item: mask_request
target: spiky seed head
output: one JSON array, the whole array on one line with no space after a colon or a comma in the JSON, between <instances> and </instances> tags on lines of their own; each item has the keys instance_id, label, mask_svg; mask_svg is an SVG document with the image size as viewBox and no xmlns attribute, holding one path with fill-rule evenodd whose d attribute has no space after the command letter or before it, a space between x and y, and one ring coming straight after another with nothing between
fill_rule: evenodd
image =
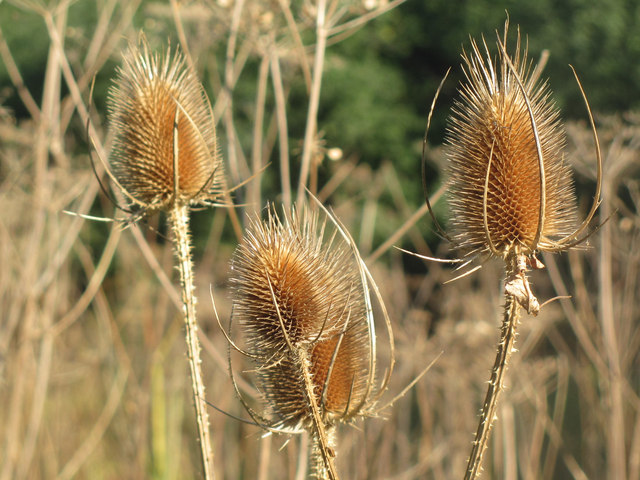
<instances>
[{"instance_id":1,"label":"spiky seed head","mask_svg":"<svg viewBox=\"0 0 640 480\"><path fill-rule=\"evenodd\" d=\"M233 257L231 282L234 296L232 322L237 322L244 335L250 353L254 355L259 384L271 411L277 416L275 424L284 428L308 427L311 419L300 359L306 363L312 377L314 394L323 419L347 419L358 415L367 394L372 351L362 282L357 264L349 247L318 214L303 208L300 213L293 209L282 222L274 210L269 210L267 220L253 219Z\"/></svg>"},{"instance_id":2,"label":"spiky seed head","mask_svg":"<svg viewBox=\"0 0 640 480\"><path fill-rule=\"evenodd\" d=\"M521 52L519 31L514 54L510 57L513 69L509 65L505 52L498 42L497 61L493 60L484 40L484 57L475 41L471 41L472 53L463 53L465 80L459 91L461 96L452 110L446 136L448 147L448 172L451 196L450 203L455 242L470 254L491 254L503 257L516 251L527 254L550 247L554 238L569 234L575 220L575 198L571 172L562 155L565 138L558 111L551 99L547 83L538 81L539 72L527 58L526 48ZM538 132L546 194L541 195L541 171L537 145L531 119L531 112ZM544 212L541 233L537 236L540 212ZM506 49L507 29L506 25L503 44Z\"/></svg>"},{"instance_id":3,"label":"spiky seed head","mask_svg":"<svg viewBox=\"0 0 640 480\"><path fill-rule=\"evenodd\" d=\"M146 41L142 37L137 45L131 45L123 57L123 64L117 71L117 76L109 91L108 100L108 117L115 138L110 162L113 173L130 201L143 208L167 208L174 202L186 204L216 199L221 192L223 181L222 161L219 155L212 113L205 93L193 70L189 68L180 52L169 47L163 57L151 52Z\"/></svg>"}]
</instances>

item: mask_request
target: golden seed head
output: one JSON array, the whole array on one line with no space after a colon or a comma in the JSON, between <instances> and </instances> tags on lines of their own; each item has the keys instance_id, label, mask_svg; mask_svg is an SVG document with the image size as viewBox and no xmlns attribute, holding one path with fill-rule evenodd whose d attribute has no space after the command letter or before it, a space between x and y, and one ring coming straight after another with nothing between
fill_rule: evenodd
<instances>
[{"instance_id":1,"label":"golden seed head","mask_svg":"<svg viewBox=\"0 0 640 480\"><path fill-rule=\"evenodd\" d=\"M256 369L259 383L269 407L278 418L277 424L286 428L308 426L311 418L304 383L301 360L307 363L312 379L314 393L322 418L349 418L358 414L368 391L371 349L363 287L358 266L348 245L327 223L326 217L320 222L318 212L313 213L304 208L300 214L294 210L282 222L275 212L269 209L267 221L253 220L233 257L231 282L234 292L232 321L237 322L245 337L249 353L255 356Z\"/></svg>"},{"instance_id":2,"label":"golden seed head","mask_svg":"<svg viewBox=\"0 0 640 480\"><path fill-rule=\"evenodd\" d=\"M174 202L185 204L215 199L221 193L223 182L222 162L219 155L212 113L205 93L194 72L187 65L184 58L178 51L172 52L169 47L163 58L150 52L146 42L142 38L138 46L131 45L124 56L123 63L109 92L108 107L110 126L114 135L114 144L110 162L115 177L129 199L143 208L166 208Z\"/></svg>"},{"instance_id":3,"label":"golden seed head","mask_svg":"<svg viewBox=\"0 0 640 480\"><path fill-rule=\"evenodd\" d=\"M472 39L472 54L463 53L466 82L460 87L460 99L454 106L447 130L451 215L455 242L471 254L480 253L504 256L516 250L525 254L549 248L555 238L569 234L575 218L575 198L571 172L562 155L565 138L558 111L551 100L546 82L538 82L539 72L527 58L526 48L521 54L519 31L514 57L509 57L514 68L510 68L506 51L498 44L498 62L493 61L485 42L486 58ZM531 116L537 129L542 160L541 168ZM506 45L507 29L506 25L502 45ZM538 235L540 220L543 227ZM544 177L544 190L540 188Z\"/></svg>"}]
</instances>

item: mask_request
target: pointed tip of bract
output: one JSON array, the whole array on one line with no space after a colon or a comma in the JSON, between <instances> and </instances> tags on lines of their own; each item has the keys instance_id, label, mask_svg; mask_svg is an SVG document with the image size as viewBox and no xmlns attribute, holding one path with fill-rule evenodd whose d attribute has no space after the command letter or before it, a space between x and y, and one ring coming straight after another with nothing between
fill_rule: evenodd
<instances>
[{"instance_id":1,"label":"pointed tip of bract","mask_svg":"<svg viewBox=\"0 0 640 480\"><path fill-rule=\"evenodd\" d=\"M481 48L472 40L470 53L463 53L466 80L460 88L460 98L453 109L447 133L452 219L455 240L460 248L472 253L490 254L503 257L515 250L526 253L542 250L556 238L569 234L575 221L575 198L571 172L562 155L565 139L558 111L552 101L546 83L538 81L539 72L527 58L527 51L521 49L519 31L514 52L507 59L506 42L508 29L505 25L504 43L497 41L497 56L492 56L484 40Z\"/></svg>"},{"instance_id":2,"label":"pointed tip of bract","mask_svg":"<svg viewBox=\"0 0 640 480\"><path fill-rule=\"evenodd\" d=\"M270 209L266 220L253 219L234 255L232 283L234 294L233 318L243 333L250 354L254 355L258 380L270 410L277 416L276 424L286 428L308 427L311 419L298 353L302 351L312 378L314 393L323 418L350 418L358 415L369 391L371 344L363 287L357 263L349 246L332 228L323 214L303 209L286 213L283 221Z\"/></svg>"},{"instance_id":3,"label":"pointed tip of bract","mask_svg":"<svg viewBox=\"0 0 640 480\"><path fill-rule=\"evenodd\" d=\"M110 127L114 135L114 144L110 162L113 173L128 199L142 208L168 208L172 203L187 204L218 199L223 189L222 161L219 154L212 112L205 93L193 70L187 66L184 56L180 52L169 47L164 55L153 54L143 36L137 44L130 45L123 57L123 62L109 91L108 108Z\"/></svg>"}]
</instances>

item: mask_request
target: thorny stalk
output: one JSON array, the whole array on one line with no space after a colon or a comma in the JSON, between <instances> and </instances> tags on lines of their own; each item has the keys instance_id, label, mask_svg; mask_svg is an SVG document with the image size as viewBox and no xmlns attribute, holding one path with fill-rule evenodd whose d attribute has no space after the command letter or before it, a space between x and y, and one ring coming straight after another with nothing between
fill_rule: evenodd
<instances>
[{"instance_id":1,"label":"thorny stalk","mask_svg":"<svg viewBox=\"0 0 640 480\"><path fill-rule=\"evenodd\" d=\"M210 106L193 70L186 65L186 59L180 54L168 50L163 59L151 53L145 40L141 37L139 47L131 46L110 92L109 103L109 118L115 137L110 176L114 183L143 214L154 209L167 210L174 235L174 245L180 276L186 340L191 377L193 397L204 478L209 480L214 478L213 460L200 355L201 348L197 334L195 289L189 229L189 207L199 203L210 204L224 194L225 186Z\"/></svg>"},{"instance_id":2,"label":"thorny stalk","mask_svg":"<svg viewBox=\"0 0 640 480\"><path fill-rule=\"evenodd\" d=\"M320 408L317 401L308 356L304 349L297 349L296 355L302 368L302 375L304 382L304 389L309 405L314 432L312 436L313 447L314 451L319 450L320 455L312 455L312 459L315 463L314 468L314 473L322 480L339 480L334 461L335 453L330 443L333 436L330 431L334 431L335 427L331 425L326 425L321 416Z\"/></svg>"},{"instance_id":3,"label":"thorny stalk","mask_svg":"<svg viewBox=\"0 0 640 480\"><path fill-rule=\"evenodd\" d=\"M198 338L198 327L196 321L196 302L193 269L191 258L191 249L188 222L188 205L175 205L170 212L170 221L175 237L175 246L180 276L185 325L185 338L187 343L189 364L191 374L193 398L195 408L199 439L202 456L202 465L205 479L214 479L213 456L211 445L207 407L205 400L205 390L202 375L200 352L201 348Z\"/></svg>"},{"instance_id":4,"label":"thorny stalk","mask_svg":"<svg viewBox=\"0 0 640 480\"><path fill-rule=\"evenodd\" d=\"M516 350L514 346L520 317L520 310L521 302L525 299L529 305L536 305L537 301L532 295L519 297L517 292L508 293L514 286L523 292L530 291L524 272L518 267L518 255L512 255L507 261L507 284L505 288L505 304L500 337L495 360L482 409L481 416L475 436L464 479L471 480L477 478L481 471L483 455L487 447L491 428L496 417L498 398L504 387L504 379L511 354Z\"/></svg>"}]
</instances>

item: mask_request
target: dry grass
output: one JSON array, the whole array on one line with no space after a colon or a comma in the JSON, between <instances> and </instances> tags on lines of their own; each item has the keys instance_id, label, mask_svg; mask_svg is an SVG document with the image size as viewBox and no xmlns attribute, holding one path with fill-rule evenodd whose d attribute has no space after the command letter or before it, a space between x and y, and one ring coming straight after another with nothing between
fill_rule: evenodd
<instances>
[{"instance_id":1,"label":"dry grass","mask_svg":"<svg viewBox=\"0 0 640 480\"><path fill-rule=\"evenodd\" d=\"M170 243L165 239L157 216L127 230L67 215L62 210L116 212L99 192L78 127L87 125L89 80L111 55L118 59L125 37L136 38L131 21L136 2L106 2L97 26L82 42L63 46L68 1L46 9L35 2L20 2L39 11L51 40L41 100L24 90L0 31L0 55L31 118L16 121L9 112L0 109L0 406L0 480L35 478L190 478L199 476L199 458L182 333L182 314ZM548 269L532 274L540 300L568 293L573 298L548 304L536 318L524 316L496 425L485 461L486 478L522 479L640 479L640 179L640 117L597 118L605 167L601 219L616 213L590 241L590 248L543 260ZM388 397L395 395L443 350L430 372L380 418L341 428L337 468L342 478L401 479L462 477L499 331L500 266L490 263L474 275L443 286L455 273L435 263L418 273L405 269L406 257L392 249L379 250L374 232L398 229L418 211L403 237L418 253L446 255L446 250L429 253L418 225L426 225L425 209L406 202L391 163L375 170L346 158L329 164L330 182L316 187L322 200L332 200L337 215L351 231L380 288L394 326L397 359ZM247 203L237 214L258 209L265 203L258 176L278 141L288 145L286 100L291 72L307 78L311 113L321 86L313 74L322 67L321 55L301 42L301 31L316 38L317 10L290 11L273 1L273 10L259 10L266 2L148 4L144 13L159 29L177 26L183 49L200 69L207 67L231 185L256 177L241 188ZM235 245L220 242L228 211L219 208L193 218L202 233L195 260L207 400L226 412L246 418L227 375L227 344L217 326L207 295L211 284L221 318L229 316L228 267ZM262 436L263 430L210 410L217 478L304 479L305 437ZM317 161L326 161L314 135L312 113L299 160L285 148L270 169L279 171L281 198L293 200L302 190L291 181L306 164L308 184L315 186ZM248 59L259 61L253 119L252 146L244 151L238 139L232 93ZM568 124L568 158L578 171L578 191L594 188L592 135L586 124ZM105 158L110 144L102 129L103 117L94 111L91 132ZM327 41L337 40L346 30L336 24L331 2L326 2ZM266 90L277 92L274 111L265 109ZM346 20L368 18L365 10L350 10ZM239 386L249 396L256 391L241 375ZM216 66L213 51L223 51L226 61ZM439 149L428 152L431 161L442 162ZM582 198L579 208L583 213L592 199ZM392 199L393 209L380 201L382 195Z\"/></svg>"}]
</instances>

